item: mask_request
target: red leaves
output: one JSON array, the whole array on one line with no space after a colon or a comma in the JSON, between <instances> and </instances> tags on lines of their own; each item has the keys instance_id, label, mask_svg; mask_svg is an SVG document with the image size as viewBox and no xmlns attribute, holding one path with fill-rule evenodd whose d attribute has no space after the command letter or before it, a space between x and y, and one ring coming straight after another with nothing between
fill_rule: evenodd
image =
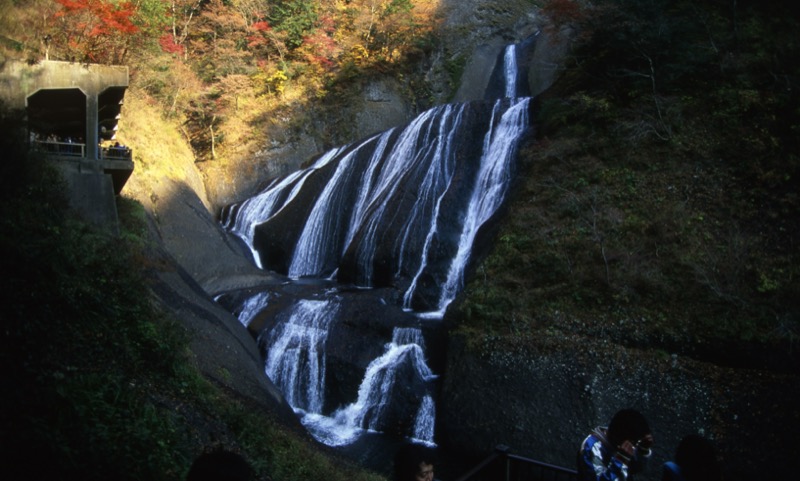
<instances>
[{"instance_id":1,"label":"red leaves","mask_svg":"<svg viewBox=\"0 0 800 481\"><path fill-rule=\"evenodd\" d=\"M265 21L260 21L252 24L251 27L254 30L260 32L266 32L271 30L271 26Z\"/></svg>"},{"instance_id":2,"label":"red leaves","mask_svg":"<svg viewBox=\"0 0 800 481\"><path fill-rule=\"evenodd\" d=\"M184 47L182 44L176 43L175 38L171 33L166 33L159 38L159 44L162 50L167 53L177 54L182 55L184 52Z\"/></svg>"},{"instance_id":3,"label":"red leaves","mask_svg":"<svg viewBox=\"0 0 800 481\"><path fill-rule=\"evenodd\" d=\"M335 64L332 59L334 58L338 50L336 42L321 29L318 29L303 38L302 49L306 54L306 60L313 64L320 66L327 69L332 68Z\"/></svg>"},{"instance_id":4,"label":"red leaves","mask_svg":"<svg viewBox=\"0 0 800 481\"><path fill-rule=\"evenodd\" d=\"M132 19L138 10L133 2L113 2L109 0L54 0L64 8L55 13L54 17L60 19L62 44L68 46L68 51L63 53L72 56L78 56L93 61L102 61L120 62L124 60L124 54L127 50L128 39L139 32L139 28L134 24Z\"/></svg>"},{"instance_id":5,"label":"red leaves","mask_svg":"<svg viewBox=\"0 0 800 481\"><path fill-rule=\"evenodd\" d=\"M65 9L70 10L77 10L89 8L88 7L89 0L56 0L56 2L62 5Z\"/></svg>"},{"instance_id":6,"label":"red leaves","mask_svg":"<svg viewBox=\"0 0 800 481\"><path fill-rule=\"evenodd\" d=\"M135 34L139 28L132 22L131 17L136 13L136 7L131 1L117 4L102 0L55 0L64 7L64 11L56 13L56 17L89 17L86 21L77 23L77 27L88 27L88 36L92 37L105 35L124 34Z\"/></svg>"},{"instance_id":7,"label":"red leaves","mask_svg":"<svg viewBox=\"0 0 800 481\"><path fill-rule=\"evenodd\" d=\"M267 39L264 35L272 30L272 28L267 21L258 21L249 26L249 30L253 32L253 34L247 36L248 44L248 48L255 49L266 47L269 43Z\"/></svg>"}]
</instances>

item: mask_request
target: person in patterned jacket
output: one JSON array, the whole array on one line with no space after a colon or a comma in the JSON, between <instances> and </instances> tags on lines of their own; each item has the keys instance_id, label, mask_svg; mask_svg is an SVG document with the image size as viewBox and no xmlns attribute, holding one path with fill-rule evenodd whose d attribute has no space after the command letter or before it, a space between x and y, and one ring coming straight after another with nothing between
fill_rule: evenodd
<instances>
[{"instance_id":1,"label":"person in patterned jacket","mask_svg":"<svg viewBox=\"0 0 800 481\"><path fill-rule=\"evenodd\" d=\"M579 481L632 481L635 474L643 470L652 452L651 449L654 439L646 419L641 413L632 409L623 409L616 413L607 427L597 427L585 438L578 453L577 468Z\"/></svg>"}]
</instances>

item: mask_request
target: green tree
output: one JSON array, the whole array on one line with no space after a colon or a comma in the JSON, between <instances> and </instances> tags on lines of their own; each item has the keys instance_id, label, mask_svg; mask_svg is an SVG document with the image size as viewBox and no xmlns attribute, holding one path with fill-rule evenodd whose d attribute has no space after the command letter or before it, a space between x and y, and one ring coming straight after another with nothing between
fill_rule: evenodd
<instances>
[{"instance_id":1,"label":"green tree","mask_svg":"<svg viewBox=\"0 0 800 481\"><path fill-rule=\"evenodd\" d=\"M276 29L287 33L287 45L292 49L298 48L303 42L303 38L314 29L319 18L318 13L319 8L318 3L310 0L279 0L273 3L269 19Z\"/></svg>"},{"instance_id":2,"label":"green tree","mask_svg":"<svg viewBox=\"0 0 800 481\"><path fill-rule=\"evenodd\" d=\"M152 41L159 38L171 24L171 14L170 5L162 0L138 0L136 13L132 19L134 23L146 37Z\"/></svg>"}]
</instances>

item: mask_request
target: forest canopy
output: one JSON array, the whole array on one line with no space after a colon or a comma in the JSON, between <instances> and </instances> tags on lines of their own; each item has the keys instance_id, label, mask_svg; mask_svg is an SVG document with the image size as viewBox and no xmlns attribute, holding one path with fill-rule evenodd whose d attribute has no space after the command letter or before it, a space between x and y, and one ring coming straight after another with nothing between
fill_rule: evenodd
<instances>
[{"instance_id":1,"label":"forest canopy","mask_svg":"<svg viewBox=\"0 0 800 481\"><path fill-rule=\"evenodd\" d=\"M11 8L4 7L0 18L3 55L35 62L43 59L129 65L132 79L164 106L163 110L182 124L199 161L218 157L217 148L225 142L226 120L240 114L242 96L290 100L294 98L325 99L331 91L346 90L357 77L378 73L401 72L432 47L439 0L355 0L322 2L311 0L34 0L27 2L4 0Z\"/></svg>"}]
</instances>

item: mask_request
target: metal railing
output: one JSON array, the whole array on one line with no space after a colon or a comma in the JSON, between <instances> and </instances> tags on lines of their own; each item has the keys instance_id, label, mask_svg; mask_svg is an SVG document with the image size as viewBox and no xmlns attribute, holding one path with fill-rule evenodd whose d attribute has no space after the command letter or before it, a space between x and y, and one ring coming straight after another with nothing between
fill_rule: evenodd
<instances>
[{"instance_id":1,"label":"metal railing","mask_svg":"<svg viewBox=\"0 0 800 481\"><path fill-rule=\"evenodd\" d=\"M85 143L64 142L52 141L32 141L32 147L36 150L50 154L62 156L77 157L84 157L86 145Z\"/></svg>"},{"instance_id":2,"label":"metal railing","mask_svg":"<svg viewBox=\"0 0 800 481\"><path fill-rule=\"evenodd\" d=\"M68 157L80 157L82 158L86 156L86 144L82 143L51 141L44 141L34 140L32 144L33 149L50 155ZM99 152L101 159L108 160L121 160L132 161L132 150L124 146L113 146L111 147L101 147Z\"/></svg>"},{"instance_id":3,"label":"metal railing","mask_svg":"<svg viewBox=\"0 0 800 481\"><path fill-rule=\"evenodd\" d=\"M497 446L494 452L472 469L460 477L456 481L576 481L578 476L576 470L550 464L510 453L510 449L505 446Z\"/></svg>"},{"instance_id":4,"label":"metal railing","mask_svg":"<svg viewBox=\"0 0 800 481\"><path fill-rule=\"evenodd\" d=\"M102 159L117 160L132 160L132 152L130 148L122 146L115 146L111 147L105 147L101 148L100 154Z\"/></svg>"}]
</instances>

